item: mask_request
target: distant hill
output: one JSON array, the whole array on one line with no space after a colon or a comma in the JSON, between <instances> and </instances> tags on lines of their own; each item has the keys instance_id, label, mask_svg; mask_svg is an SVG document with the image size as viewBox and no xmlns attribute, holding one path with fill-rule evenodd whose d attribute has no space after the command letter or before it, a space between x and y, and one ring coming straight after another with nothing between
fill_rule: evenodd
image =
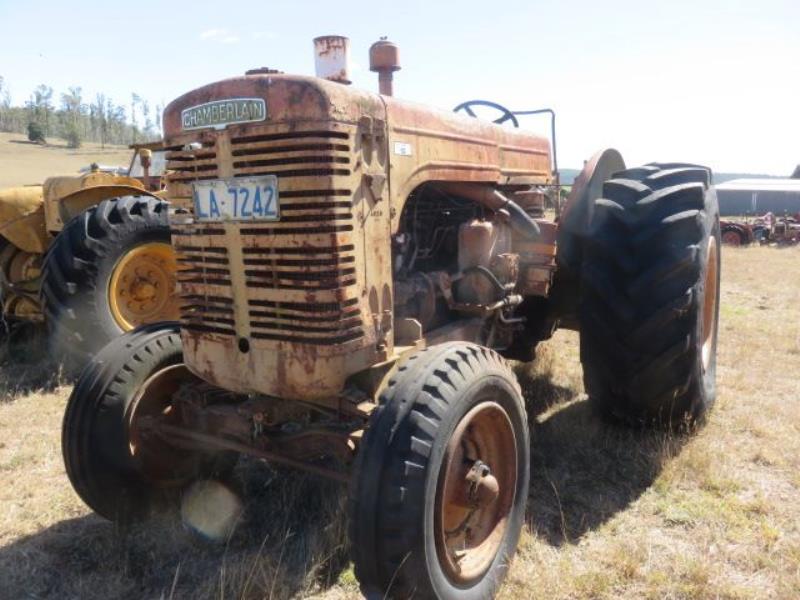
<instances>
[{"instance_id":1,"label":"distant hill","mask_svg":"<svg viewBox=\"0 0 800 600\"><path fill-rule=\"evenodd\" d=\"M760 174L744 173L727 173L713 172L714 183L718 184L735 179L745 178L752 179L764 178L765 179L778 179L783 177L781 176ZM564 185L571 185L580 172L580 169L561 169L561 183Z\"/></svg>"}]
</instances>

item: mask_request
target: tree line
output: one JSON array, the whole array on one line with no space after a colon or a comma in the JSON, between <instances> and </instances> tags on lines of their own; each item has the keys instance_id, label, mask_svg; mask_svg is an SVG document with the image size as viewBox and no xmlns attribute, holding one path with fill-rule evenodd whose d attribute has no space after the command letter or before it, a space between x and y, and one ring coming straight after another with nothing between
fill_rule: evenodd
<instances>
[{"instance_id":1,"label":"tree line","mask_svg":"<svg viewBox=\"0 0 800 600\"><path fill-rule=\"evenodd\" d=\"M152 107L149 102L136 93L132 93L129 105L117 104L104 94L98 93L93 100L84 98L81 87L71 87L57 97L52 87L43 84L36 87L23 106L12 106L10 91L4 79L0 75L0 132L27 134L31 141L44 143L50 137L59 137L65 139L70 147L78 148L85 140L101 144L124 145L154 140L161 136L160 126L163 107L157 104Z\"/></svg>"}]
</instances>

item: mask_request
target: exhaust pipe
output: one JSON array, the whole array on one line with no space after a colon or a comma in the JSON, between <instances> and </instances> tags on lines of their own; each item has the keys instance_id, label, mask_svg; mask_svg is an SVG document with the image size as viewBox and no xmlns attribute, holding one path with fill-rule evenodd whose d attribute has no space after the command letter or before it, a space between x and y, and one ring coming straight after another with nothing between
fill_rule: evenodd
<instances>
[{"instance_id":1,"label":"exhaust pipe","mask_svg":"<svg viewBox=\"0 0 800 600\"><path fill-rule=\"evenodd\" d=\"M515 202L504 195L499 191L487 185L456 182L438 182L434 184L436 188L449 195L465 198L482 205L494 211L501 210L506 210L509 214L512 228L532 240L538 239L541 235L541 231L537 223Z\"/></svg>"},{"instance_id":2,"label":"exhaust pipe","mask_svg":"<svg viewBox=\"0 0 800 600\"><path fill-rule=\"evenodd\" d=\"M317 77L344 84L350 84L350 41L348 37L331 35L318 37L313 40L315 53L315 72Z\"/></svg>"}]
</instances>

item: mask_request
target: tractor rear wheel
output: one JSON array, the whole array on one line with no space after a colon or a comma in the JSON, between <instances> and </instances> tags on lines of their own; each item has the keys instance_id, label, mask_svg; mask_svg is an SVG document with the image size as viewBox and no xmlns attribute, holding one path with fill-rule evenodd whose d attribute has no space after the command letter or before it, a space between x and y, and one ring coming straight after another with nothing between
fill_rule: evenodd
<instances>
[{"instance_id":1,"label":"tractor rear wheel","mask_svg":"<svg viewBox=\"0 0 800 600\"><path fill-rule=\"evenodd\" d=\"M198 380L184 365L179 326L173 323L161 323L144 327L116 338L96 356L82 373L68 401L62 428L62 451L67 474L76 492L89 507L108 520L125 522L147 515L149 509L160 501L171 501L189 484L198 479L226 475L233 469L238 455L231 452L200 453L176 448L148 432L145 423L154 416L169 418L171 414L178 418L172 410L172 396L183 384Z\"/></svg>"},{"instance_id":2,"label":"tractor rear wheel","mask_svg":"<svg viewBox=\"0 0 800 600\"><path fill-rule=\"evenodd\" d=\"M505 361L492 350L463 341L434 346L414 354L401 364L382 395L379 407L373 413L355 463L350 500L350 543L355 572L367 597L486 599L494 597L515 551L524 520L529 479L529 444L527 419L519 386Z\"/></svg>"},{"instance_id":3,"label":"tractor rear wheel","mask_svg":"<svg viewBox=\"0 0 800 600\"><path fill-rule=\"evenodd\" d=\"M178 319L178 299L175 292L177 264L175 254L170 245L170 231L167 219L167 203L152 198L138 197L126 197L104 201L75 217L56 238L45 258L42 285L42 304L55 356L72 368L77 368L114 338L141 325Z\"/></svg>"},{"instance_id":4,"label":"tractor rear wheel","mask_svg":"<svg viewBox=\"0 0 800 600\"><path fill-rule=\"evenodd\" d=\"M721 241L723 244L731 246L742 246L745 242L744 237L742 233L736 229L730 228L722 232Z\"/></svg>"},{"instance_id":5,"label":"tractor rear wheel","mask_svg":"<svg viewBox=\"0 0 800 600\"><path fill-rule=\"evenodd\" d=\"M711 173L707 168L682 164L653 164L617 173L603 185L603 198L596 201L581 269L581 294L579 312L581 358L587 394L606 415L634 424L656 424L677 427L693 423L704 415L716 398L715 384L720 265L720 231L717 198L711 186Z\"/></svg>"}]
</instances>

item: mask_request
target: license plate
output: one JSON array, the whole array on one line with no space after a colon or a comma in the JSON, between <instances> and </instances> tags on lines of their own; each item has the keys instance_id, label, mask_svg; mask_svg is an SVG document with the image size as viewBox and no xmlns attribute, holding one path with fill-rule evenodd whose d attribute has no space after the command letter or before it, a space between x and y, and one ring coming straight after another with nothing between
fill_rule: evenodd
<instances>
[{"instance_id":1,"label":"license plate","mask_svg":"<svg viewBox=\"0 0 800 600\"><path fill-rule=\"evenodd\" d=\"M253 177L197 182L193 183L193 193L195 218L200 221L276 221L280 219L277 176L272 175Z\"/></svg>"}]
</instances>

